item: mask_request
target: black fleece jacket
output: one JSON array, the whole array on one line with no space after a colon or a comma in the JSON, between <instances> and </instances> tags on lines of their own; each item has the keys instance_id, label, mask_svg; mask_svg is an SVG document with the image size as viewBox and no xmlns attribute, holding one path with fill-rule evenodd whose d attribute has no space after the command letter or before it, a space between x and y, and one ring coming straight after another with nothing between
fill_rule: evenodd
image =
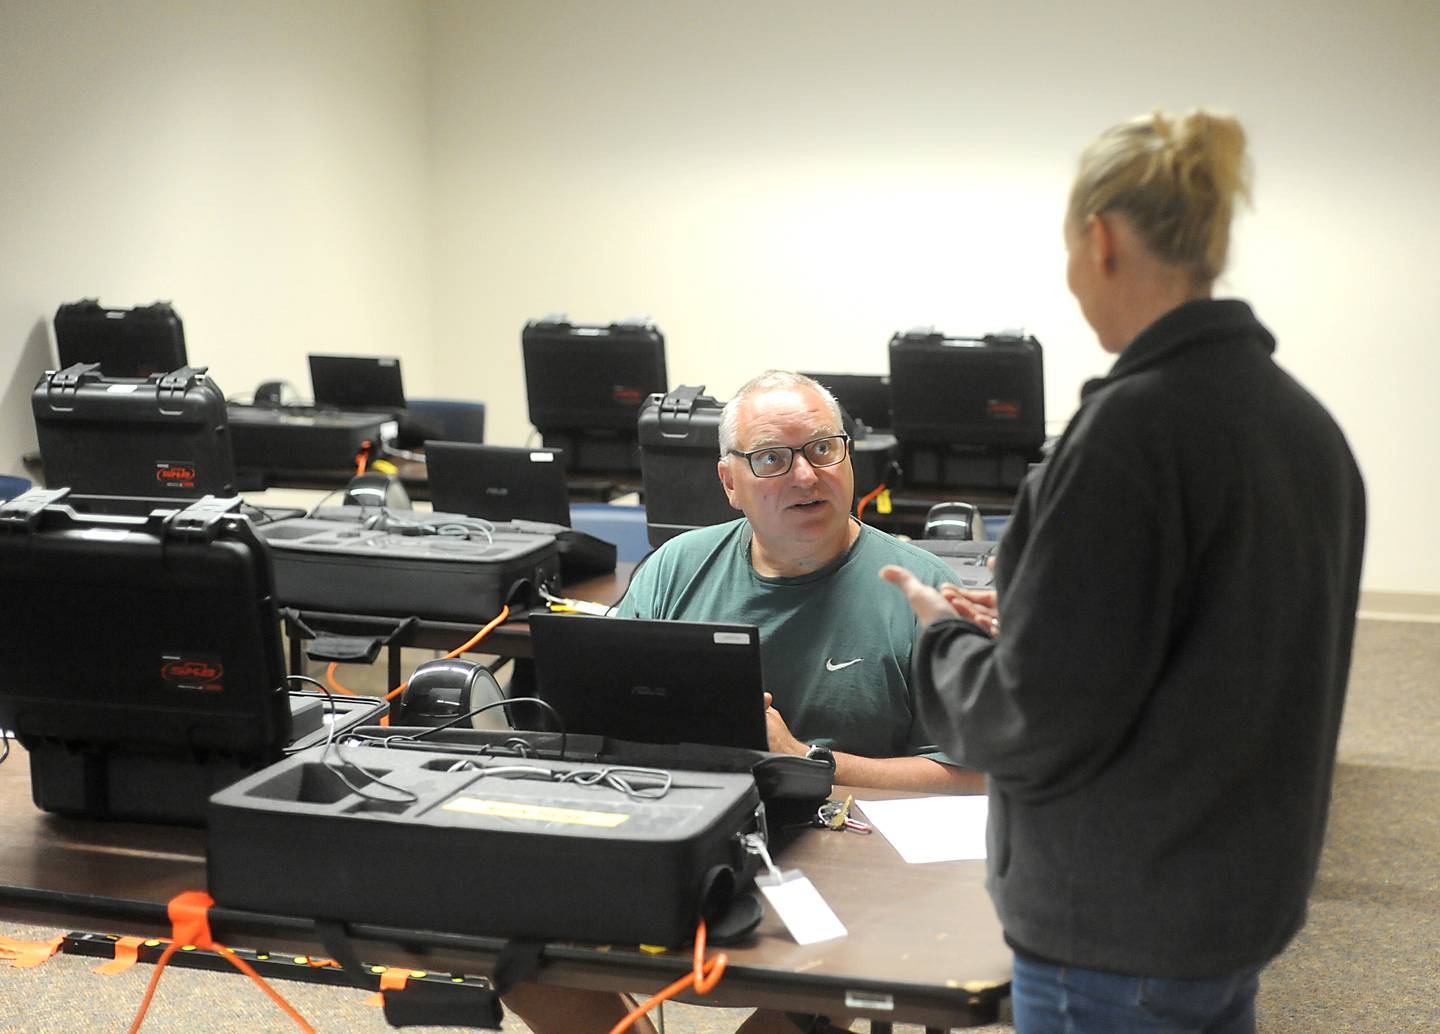
<instances>
[{"instance_id":1,"label":"black fleece jacket","mask_svg":"<svg viewBox=\"0 0 1440 1034\"><path fill-rule=\"evenodd\" d=\"M1321 845L1352 642L1364 537L1365 499L1359 470L1339 428L1321 405L1272 361L1274 339L1243 302L1202 300L1184 304L1155 321L1124 350L1108 375L1085 386L1080 407L1047 463L1028 479L1000 547L996 569L1001 633L994 641L959 619L937 622L923 635L913 660L922 719L950 755L990 776L989 887L1008 937L1017 950L1050 961L1137 975L1203 979L1275 956L1302 925Z\"/></svg>"}]
</instances>

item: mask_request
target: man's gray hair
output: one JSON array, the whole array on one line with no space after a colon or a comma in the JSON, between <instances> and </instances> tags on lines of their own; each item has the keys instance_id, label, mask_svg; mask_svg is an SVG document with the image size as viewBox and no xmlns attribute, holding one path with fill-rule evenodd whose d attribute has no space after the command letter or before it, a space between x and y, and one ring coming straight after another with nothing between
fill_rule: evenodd
<instances>
[{"instance_id":1,"label":"man's gray hair","mask_svg":"<svg viewBox=\"0 0 1440 1034\"><path fill-rule=\"evenodd\" d=\"M745 383L724 406L719 428L719 446L720 456L723 460L735 447L739 408L750 397L765 391L786 389L791 390L807 389L815 392L823 401L832 418L837 433L843 433L844 423L841 408L830 391L814 379L799 373L779 370L769 370Z\"/></svg>"}]
</instances>

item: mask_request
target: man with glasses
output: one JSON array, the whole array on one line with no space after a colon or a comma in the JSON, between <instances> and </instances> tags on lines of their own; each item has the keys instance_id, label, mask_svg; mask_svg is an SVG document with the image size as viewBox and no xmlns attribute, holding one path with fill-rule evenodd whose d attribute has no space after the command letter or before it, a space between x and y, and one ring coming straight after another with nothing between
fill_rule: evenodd
<instances>
[{"instance_id":1,"label":"man with glasses","mask_svg":"<svg viewBox=\"0 0 1440 1034\"><path fill-rule=\"evenodd\" d=\"M918 621L903 597L889 589L877 574L887 564L899 565L934 587L954 580L950 568L937 557L850 518L855 479L839 407L825 387L802 375L771 370L747 383L726 406L721 418L718 475L731 503L745 517L725 524L692 530L665 543L638 570L617 612L620 617L748 623L759 627L767 694L769 747L776 752L834 756L837 784L953 793L983 793L983 776L950 763L918 725L908 678ZM521 985L504 1000L538 1034L604 1034L627 1010L614 993ZM764 1009L751 1014L736 1034L784 1034L833 1030L823 1018ZM644 1018L634 1029L654 1033Z\"/></svg>"},{"instance_id":2,"label":"man with glasses","mask_svg":"<svg viewBox=\"0 0 1440 1034\"><path fill-rule=\"evenodd\" d=\"M731 504L745 515L742 520L690 531L666 543L639 569L617 612L622 617L743 622L760 628L763 667L772 705L767 713L770 748L778 752L833 754L838 784L944 792L982 792L981 776L949 763L917 723L909 683L910 652L917 630L915 615L889 598L876 574L886 564L900 564L934 587L954 579L950 567L934 556L851 518L855 477L838 404L824 387L804 375L772 370L748 382L725 407L721 421L718 475Z\"/></svg>"}]
</instances>

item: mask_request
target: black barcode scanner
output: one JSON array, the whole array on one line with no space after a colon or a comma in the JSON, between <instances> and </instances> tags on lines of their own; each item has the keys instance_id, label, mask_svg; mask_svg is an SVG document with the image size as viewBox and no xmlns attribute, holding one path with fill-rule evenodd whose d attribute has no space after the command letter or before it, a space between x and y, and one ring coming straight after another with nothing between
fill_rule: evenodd
<instances>
[{"instance_id":1,"label":"black barcode scanner","mask_svg":"<svg viewBox=\"0 0 1440 1034\"><path fill-rule=\"evenodd\" d=\"M399 712L395 720L396 725L432 727L448 723L481 707L504 699L504 695L493 675L483 664L459 658L430 660L417 666L401 696ZM503 708L497 706L457 725L462 728L508 729L512 727Z\"/></svg>"}]
</instances>

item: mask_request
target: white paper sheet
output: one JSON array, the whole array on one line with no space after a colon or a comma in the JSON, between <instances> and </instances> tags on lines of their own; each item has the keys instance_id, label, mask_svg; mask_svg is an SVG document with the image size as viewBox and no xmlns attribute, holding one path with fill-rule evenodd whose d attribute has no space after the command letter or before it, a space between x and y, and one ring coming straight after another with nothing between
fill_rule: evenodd
<instances>
[{"instance_id":1,"label":"white paper sheet","mask_svg":"<svg viewBox=\"0 0 1440 1034\"><path fill-rule=\"evenodd\" d=\"M942 796L874 801L855 800L867 819L892 845L906 862L921 863L950 860L983 859L987 856L985 834L989 801L985 795L971 796Z\"/></svg>"}]
</instances>

